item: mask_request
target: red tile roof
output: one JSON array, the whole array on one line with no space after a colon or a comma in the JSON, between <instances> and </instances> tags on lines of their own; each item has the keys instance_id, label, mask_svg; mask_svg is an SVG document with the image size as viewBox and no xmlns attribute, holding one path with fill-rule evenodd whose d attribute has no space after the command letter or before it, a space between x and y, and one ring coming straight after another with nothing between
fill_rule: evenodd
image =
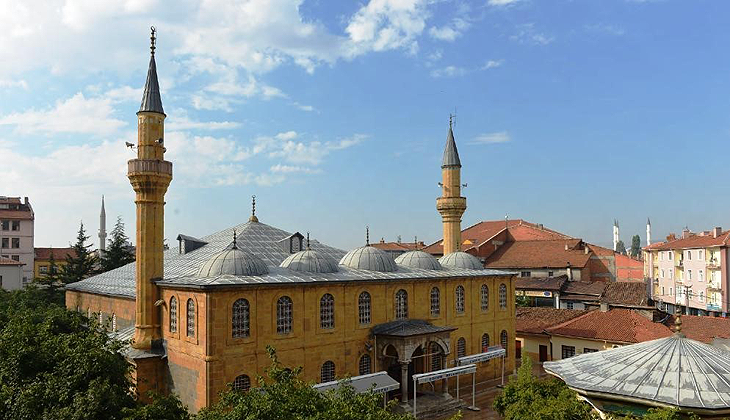
<instances>
[{"instance_id":1,"label":"red tile roof","mask_svg":"<svg viewBox=\"0 0 730 420\"><path fill-rule=\"evenodd\" d=\"M587 282L579 281L572 281L567 283L564 292L567 294L585 295L589 295L599 297L602 295L606 288L608 283L600 281Z\"/></svg>"},{"instance_id":2,"label":"red tile roof","mask_svg":"<svg viewBox=\"0 0 730 420\"><path fill-rule=\"evenodd\" d=\"M635 282L612 282L607 284L603 295L600 302L616 305L639 306L648 306L648 292L646 284Z\"/></svg>"},{"instance_id":3,"label":"red tile roof","mask_svg":"<svg viewBox=\"0 0 730 420\"><path fill-rule=\"evenodd\" d=\"M715 338L730 339L730 318L699 316L695 316L683 315L681 332L688 338L710 344ZM671 322L674 331L674 323L677 317L673 316Z\"/></svg>"},{"instance_id":4,"label":"red tile roof","mask_svg":"<svg viewBox=\"0 0 730 420\"><path fill-rule=\"evenodd\" d=\"M0 266L21 265L25 265L25 264L18 261L13 260L8 258L0 257Z\"/></svg>"},{"instance_id":5,"label":"red tile roof","mask_svg":"<svg viewBox=\"0 0 730 420\"><path fill-rule=\"evenodd\" d=\"M547 329L547 333L558 335L595 340L605 340L610 342L627 343L637 343L670 336L673 332L663 324L653 322L636 311L628 309L617 308L604 312L597 310L591 311L584 315Z\"/></svg>"},{"instance_id":6,"label":"red tile roof","mask_svg":"<svg viewBox=\"0 0 730 420\"><path fill-rule=\"evenodd\" d=\"M485 267L492 268L564 268L569 264L576 269L585 267L591 256L582 249L577 249L582 242L578 239L561 240L546 240L509 242L504 244L485 260Z\"/></svg>"},{"instance_id":7,"label":"red tile roof","mask_svg":"<svg viewBox=\"0 0 730 420\"><path fill-rule=\"evenodd\" d=\"M562 276L542 278L536 277L516 277L514 282L516 290L537 290L560 291L568 280L567 275L560 275Z\"/></svg>"},{"instance_id":8,"label":"red tile roof","mask_svg":"<svg viewBox=\"0 0 730 420\"><path fill-rule=\"evenodd\" d=\"M580 310L561 309L542 307L535 307L523 308L521 307L516 309L516 319L515 328L517 332L537 334L544 333L545 329L565 322L569 320L588 313L588 311Z\"/></svg>"},{"instance_id":9,"label":"red tile roof","mask_svg":"<svg viewBox=\"0 0 730 420\"><path fill-rule=\"evenodd\" d=\"M716 246L727 246L730 239L730 230L722 231L716 238L711 234L706 235L692 234L689 237L676 239L663 242L659 242L646 247L643 249L650 250L660 250L683 249L700 248Z\"/></svg>"},{"instance_id":10,"label":"red tile roof","mask_svg":"<svg viewBox=\"0 0 730 420\"><path fill-rule=\"evenodd\" d=\"M67 256L76 256L73 248L36 247L34 248L35 252L35 260L49 260L52 252L55 261L60 261L65 260Z\"/></svg>"}]
</instances>

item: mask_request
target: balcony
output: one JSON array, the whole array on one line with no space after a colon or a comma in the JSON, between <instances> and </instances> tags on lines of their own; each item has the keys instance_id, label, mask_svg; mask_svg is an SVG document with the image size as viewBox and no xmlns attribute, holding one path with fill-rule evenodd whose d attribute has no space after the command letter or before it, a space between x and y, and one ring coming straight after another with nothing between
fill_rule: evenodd
<instances>
[{"instance_id":1,"label":"balcony","mask_svg":"<svg viewBox=\"0 0 730 420\"><path fill-rule=\"evenodd\" d=\"M716 291L722 291L722 289L719 283L707 283L707 287L706 285L707 290Z\"/></svg>"},{"instance_id":2,"label":"balcony","mask_svg":"<svg viewBox=\"0 0 730 420\"><path fill-rule=\"evenodd\" d=\"M712 259L708 261L707 260L706 267L709 269L718 269L720 268L720 264L716 259Z\"/></svg>"},{"instance_id":3,"label":"balcony","mask_svg":"<svg viewBox=\"0 0 730 420\"><path fill-rule=\"evenodd\" d=\"M677 259L679 260L675 260L675 266L678 267L682 268L683 266L683 260L681 259Z\"/></svg>"},{"instance_id":4,"label":"balcony","mask_svg":"<svg viewBox=\"0 0 730 420\"><path fill-rule=\"evenodd\" d=\"M139 159L133 159L128 161L128 174L131 175L148 173L168 175L172 176L172 163L168 161Z\"/></svg>"}]
</instances>

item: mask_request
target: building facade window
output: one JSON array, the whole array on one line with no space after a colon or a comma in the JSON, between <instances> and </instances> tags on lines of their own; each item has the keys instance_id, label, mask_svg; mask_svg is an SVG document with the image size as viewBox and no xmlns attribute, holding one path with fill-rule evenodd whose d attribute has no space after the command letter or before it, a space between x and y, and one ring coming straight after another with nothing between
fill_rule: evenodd
<instances>
[{"instance_id":1,"label":"building facade window","mask_svg":"<svg viewBox=\"0 0 730 420\"><path fill-rule=\"evenodd\" d=\"M400 289L395 296L395 317L397 320L404 319L408 318L408 302L407 293L404 289Z\"/></svg>"},{"instance_id":2,"label":"building facade window","mask_svg":"<svg viewBox=\"0 0 730 420\"><path fill-rule=\"evenodd\" d=\"M322 364L321 370L321 383L327 382L334 381L335 377L335 363L331 361L327 361Z\"/></svg>"},{"instance_id":3,"label":"building facade window","mask_svg":"<svg viewBox=\"0 0 730 420\"><path fill-rule=\"evenodd\" d=\"M499 301L500 309L504 309L503 310L507 308L507 292L506 285L504 284L500 284L499 289Z\"/></svg>"},{"instance_id":4,"label":"building facade window","mask_svg":"<svg viewBox=\"0 0 730 420\"><path fill-rule=\"evenodd\" d=\"M704 281L704 274L703 270L698 270L698 280L700 281Z\"/></svg>"},{"instance_id":5,"label":"building facade window","mask_svg":"<svg viewBox=\"0 0 730 420\"><path fill-rule=\"evenodd\" d=\"M457 356L458 358L465 357L466 355L466 342L465 338L462 337L457 340Z\"/></svg>"},{"instance_id":6,"label":"building facade window","mask_svg":"<svg viewBox=\"0 0 730 420\"><path fill-rule=\"evenodd\" d=\"M243 374L236 377L233 382L232 389L236 391L240 391L244 392L249 390L251 385L250 379L248 375Z\"/></svg>"},{"instance_id":7,"label":"building facade window","mask_svg":"<svg viewBox=\"0 0 730 420\"><path fill-rule=\"evenodd\" d=\"M529 271L521 271L521 272L520 276L523 277L531 277L531 272Z\"/></svg>"},{"instance_id":8,"label":"building facade window","mask_svg":"<svg viewBox=\"0 0 730 420\"><path fill-rule=\"evenodd\" d=\"M455 308L457 313L464 313L465 311L465 294L464 287L460 285L456 287L455 294Z\"/></svg>"},{"instance_id":9,"label":"building facade window","mask_svg":"<svg viewBox=\"0 0 730 420\"><path fill-rule=\"evenodd\" d=\"M506 357L510 356L509 355L508 346L508 335L506 331L507 330L503 330L500 335L500 345L505 349L506 353Z\"/></svg>"},{"instance_id":10,"label":"building facade window","mask_svg":"<svg viewBox=\"0 0 730 420\"><path fill-rule=\"evenodd\" d=\"M324 329L333 329L335 325L334 312L334 298L331 294L327 293L322 296L320 300L320 327Z\"/></svg>"},{"instance_id":11,"label":"building facade window","mask_svg":"<svg viewBox=\"0 0 730 420\"><path fill-rule=\"evenodd\" d=\"M480 293L480 302L481 310L484 311L488 311L489 309L489 289L487 285L482 283Z\"/></svg>"},{"instance_id":12,"label":"building facade window","mask_svg":"<svg viewBox=\"0 0 730 420\"><path fill-rule=\"evenodd\" d=\"M688 251L687 254L687 259L689 260L693 259L691 257L691 251Z\"/></svg>"},{"instance_id":13,"label":"building facade window","mask_svg":"<svg viewBox=\"0 0 730 420\"><path fill-rule=\"evenodd\" d=\"M244 338L250 336L250 306L248 300L242 298L235 301L232 308L232 334L233 338Z\"/></svg>"},{"instance_id":14,"label":"building facade window","mask_svg":"<svg viewBox=\"0 0 730 420\"><path fill-rule=\"evenodd\" d=\"M4 231L8 231L10 226L10 224L8 220L3 220L2 223L2 230Z\"/></svg>"},{"instance_id":15,"label":"building facade window","mask_svg":"<svg viewBox=\"0 0 730 420\"><path fill-rule=\"evenodd\" d=\"M488 334L487 333L483 334L481 341L482 351L482 352L486 352L488 349L490 343L490 339Z\"/></svg>"},{"instance_id":16,"label":"building facade window","mask_svg":"<svg viewBox=\"0 0 730 420\"><path fill-rule=\"evenodd\" d=\"M433 287L430 292L430 310L431 316L438 316L440 313L440 291L437 287Z\"/></svg>"},{"instance_id":17,"label":"building facade window","mask_svg":"<svg viewBox=\"0 0 730 420\"><path fill-rule=\"evenodd\" d=\"M20 221L15 220L17 221L12 221L12 231L19 231L20 229Z\"/></svg>"},{"instance_id":18,"label":"building facade window","mask_svg":"<svg viewBox=\"0 0 730 420\"><path fill-rule=\"evenodd\" d=\"M283 296L278 299L277 304L277 334L287 334L291 333L293 320L292 307L293 306L291 298L287 296Z\"/></svg>"},{"instance_id":19,"label":"building facade window","mask_svg":"<svg viewBox=\"0 0 730 420\"><path fill-rule=\"evenodd\" d=\"M687 270L688 276L688 280L692 280L692 270L690 269Z\"/></svg>"},{"instance_id":20,"label":"building facade window","mask_svg":"<svg viewBox=\"0 0 730 420\"><path fill-rule=\"evenodd\" d=\"M664 278L665 277L665 273L664 269L661 269L661 278Z\"/></svg>"},{"instance_id":21,"label":"building facade window","mask_svg":"<svg viewBox=\"0 0 730 420\"><path fill-rule=\"evenodd\" d=\"M362 325L366 325L371 323L371 297L368 292L362 291L358 298L358 313L359 323Z\"/></svg>"},{"instance_id":22,"label":"building facade window","mask_svg":"<svg viewBox=\"0 0 730 420\"><path fill-rule=\"evenodd\" d=\"M442 369L441 358L442 360L441 350L439 345L435 343L431 343L431 371L436 371Z\"/></svg>"},{"instance_id":23,"label":"building facade window","mask_svg":"<svg viewBox=\"0 0 730 420\"><path fill-rule=\"evenodd\" d=\"M586 353L591 353L598 352L598 349L588 348L584 348L583 351L584 355Z\"/></svg>"},{"instance_id":24,"label":"building facade window","mask_svg":"<svg viewBox=\"0 0 730 420\"><path fill-rule=\"evenodd\" d=\"M370 374L371 372L371 359L370 355L366 354L362 355L359 361L359 375L363 375Z\"/></svg>"},{"instance_id":25,"label":"building facade window","mask_svg":"<svg viewBox=\"0 0 730 420\"><path fill-rule=\"evenodd\" d=\"M562 355L562 359L566 359L575 356L575 348L574 346L570 346L562 345L561 351Z\"/></svg>"},{"instance_id":26,"label":"building facade window","mask_svg":"<svg viewBox=\"0 0 730 420\"><path fill-rule=\"evenodd\" d=\"M11 239L6 237L0 240L0 247L3 248L8 248L10 247L9 243L9 239Z\"/></svg>"},{"instance_id":27,"label":"building facade window","mask_svg":"<svg viewBox=\"0 0 730 420\"><path fill-rule=\"evenodd\" d=\"M566 304L567 309L573 310L574 308L574 302L570 301L569 300Z\"/></svg>"},{"instance_id":28,"label":"building facade window","mask_svg":"<svg viewBox=\"0 0 730 420\"><path fill-rule=\"evenodd\" d=\"M187 337L195 337L195 301L190 297L187 301Z\"/></svg>"},{"instance_id":29,"label":"building facade window","mask_svg":"<svg viewBox=\"0 0 730 420\"><path fill-rule=\"evenodd\" d=\"M16 249L20 248L20 238L11 238L11 248Z\"/></svg>"},{"instance_id":30,"label":"building facade window","mask_svg":"<svg viewBox=\"0 0 730 420\"><path fill-rule=\"evenodd\" d=\"M172 296L170 300L169 321L169 331L172 333L177 332L178 328L178 306L176 297Z\"/></svg>"}]
</instances>

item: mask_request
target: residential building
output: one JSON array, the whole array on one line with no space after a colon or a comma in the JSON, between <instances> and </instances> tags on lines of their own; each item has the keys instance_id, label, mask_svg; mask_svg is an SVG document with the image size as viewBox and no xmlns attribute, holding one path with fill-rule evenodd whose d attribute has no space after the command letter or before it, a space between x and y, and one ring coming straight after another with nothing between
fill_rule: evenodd
<instances>
[{"instance_id":1,"label":"residential building","mask_svg":"<svg viewBox=\"0 0 730 420\"><path fill-rule=\"evenodd\" d=\"M32 280L34 267L34 212L27 196L23 200L19 197L0 196L0 257L22 262L22 285L26 284Z\"/></svg>"},{"instance_id":2,"label":"residential building","mask_svg":"<svg viewBox=\"0 0 730 420\"><path fill-rule=\"evenodd\" d=\"M57 268L57 270L60 270L62 266L66 265L66 258L70 256L72 257L76 255L74 249L70 247L66 248L40 247L36 247L34 250L35 257L34 258L34 277L37 278L46 276L49 272L50 269L51 255Z\"/></svg>"},{"instance_id":3,"label":"residential building","mask_svg":"<svg viewBox=\"0 0 730 420\"><path fill-rule=\"evenodd\" d=\"M7 290L20 290L23 286L23 281L24 273L23 268L24 264L19 261L12 259L0 257L0 288Z\"/></svg>"},{"instance_id":4,"label":"residential building","mask_svg":"<svg viewBox=\"0 0 730 420\"><path fill-rule=\"evenodd\" d=\"M541 363L552 360L554 350L551 341L551 336L545 329L565 322L588 313L588 311L582 310L570 310L542 307L537 308L517 308L515 326L516 330L517 342L521 348L523 353L530 357L533 361Z\"/></svg>"},{"instance_id":5,"label":"residential building","mask_svg":"<svg viewBox=\"0 0 730 420\"><path fill-rule=\"evenodd\" d=\"M549 307L580 310L585 309L597 309L602 302L611 307L621 307L647 311L649 313L655 310L650 300L646 284L635 282L593 282L569 281L567 275L563 275L555 277L542 278L526 277L516 277L515 282L515 288L516 296L523 297L522 302L532 307Z\"/></svg>"},{"instance_id":6,"label":"residential building","mask_svg":"<svg viewBox=\"0 0 730 420\"><path fill-rule=\"evenodd\" d=\"M730 231L723 231L719 226L709 231L694 234L686 228L678 239L675 234L669 235L665 241L652 244L644 248L644 274L652 283L652 299L660 304L662 309L674 314L677 310L694 315L726 316L729 311L728 306L729 291L728 282L728 264Z\"/></svg>"},{"instance_id":7,"label":"residential building","mask_svg":"<svg viewBox=\"0 0 730 420\"><path fill-rule=\"evenodd\" d=\"M476 257L456 250L438 259L419 250L410 251L393 260L389 254L369 244L346 252L290 232L260 222L254 208L247 222L201 238L179 234L180 246L163 251L165 190L172 180L172 163L164 159L164 114L158 86L153 46L142 104L138 116L137 158L128 161L128 175L137 196L136 262L67 286L66 306L112 321L112 327L133 338L128 354L140 394L150 389L175 393L194 411L215 403L219 394L232 383L234 388L244 390L270 365L266 347L275 346L279 360L286 366L302 366L305 381L328 382L334 379L385 371L400 383L400 399L406 403L413 388L412 374L434 371L454 365L458 357L482 353L494 343L507 348L506 371L514 369L514 290L512 273L484 268ZM450 125L442 169L442 182L450 188L438 202L448 243L457 245L465 199L453 190L459 186L461 165ZM501 362L480 363L475 376L482 381L502 376ZM440 395L456 384L455 377L435 385ZM429 383L418 386L421 392L435 391Z\"/></svg>"},{"instance_id":8,"label":"residential building","mask_svg":"<svg viewBox=\"0 0 730 420\"><path fill-rule=\"evenodd\" d=\"M394 258L398 257L400 255L410 251L417 250L421 250L426 247L425 243L421 241L414 240L414 242L402 242L400 236L399 236L397 241L393 242L386 242L383 237L378 243L370 244L374 247L383 250Z\"/></svg>"}]
</instances>

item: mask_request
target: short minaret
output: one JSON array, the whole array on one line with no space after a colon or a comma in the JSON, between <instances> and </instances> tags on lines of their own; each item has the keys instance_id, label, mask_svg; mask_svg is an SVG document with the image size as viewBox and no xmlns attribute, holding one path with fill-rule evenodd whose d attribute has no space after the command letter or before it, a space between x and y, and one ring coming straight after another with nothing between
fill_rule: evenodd
<instances>
[{"instance_id":1,"label":"short minaret","mask_svg":"<svg viewBox=\"0 0 730 420\"><path fill-rule=\"evenodd\" d=\"M159 291L153 281L163 277L164 196L172 179L172 163L164 160L164 121L166 117L163 111L156 69L155 55L155 30L153 26L151 38L151 55L147 77L140 109L138 113L138 133L137 158L128 161L128 177L136 194L136 316L133 348L148 350L161 344L161 334L159 310L154 304L159 298Z\"/></svg>"},{"instance_id":2,"label":"short minaret","mask_svg":"<svg viewBox=\"0 0 730 420\"><path fill-rule=\"evenodd\" d=\"M107 236L106 227L106 216L105 209L104 196L102 196L101 210L100 215L100 225L98 234L99 240L99 250L103 252L106 250L106 240Z\"/></svg>"},{"instance_id":3,"label":"short minaret","mask_svg":"<svg viewBox=\"0 0 730 420\"><path fill-rule=\"evenodd\" d=\"M460 225L462 216L466 208L466 198L461 196L460 192L461 190L460 175L461 167L460 159L453 135L453 116L450 116L448 134L442 162L442 181L440 185L442 188L442 196L437 199L437 210L442 215L443 235L443 254L445 255L460 250L461 241L460 236L461 230Z\"/></svg>"},{"instance_id":4,"label":"short minaret","mask_svg":"<svg viewBox=\"0 0 730 420\"><path fill-rule=\"evenodd\" d=\"M646 240L647 246L651 245L651 223L649 218L647 218L646 233Z\"/></svg>"},{"instance_id":5,"label":"short minaret","mask_svg":"<svg viewBox=\"0 0 730 420\"><path fill-rule=\"evenodd\" d=\"M617 247L619 240L619 224L617 220L615 218L613 228L613 250L617 252Z\"/></svg>"}]
</instances>

